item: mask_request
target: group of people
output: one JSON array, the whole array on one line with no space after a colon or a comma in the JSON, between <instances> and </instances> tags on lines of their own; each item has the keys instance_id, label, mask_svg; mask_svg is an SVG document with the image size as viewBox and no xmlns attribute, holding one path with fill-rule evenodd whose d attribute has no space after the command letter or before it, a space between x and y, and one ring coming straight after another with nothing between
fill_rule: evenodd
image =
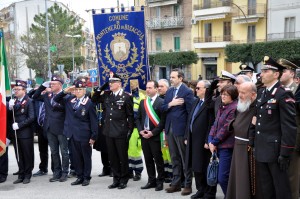
<instances>
[{"instance_id":1,"label":"group of people","mask_svg":"<svg viewBox=\"0 0 300 199\"><path fill-rule=\"evenodd\" d=\"M252 82L253 69L245 64L241 65L241 72L238 76L225 71L213 81L199 79L194 91L184 84L184 73L179 69L173 69L170 74L170 89L168 80L162 79L158 81L149 80L146 85L146 92L142 94L137 83L131 86L132 93L125 92L122 88L122 80L117 74L111 73L108 82L97 88L91 93L87 93L85 79L78 79L73 85L62 90L63 80L58 76L53 76L50 82L45 82L38 88L26 94L26 82L18 80L14 89L15 97L8 101L8 126L12 128L8 132L7 136L14 144L19 167L18 178L14 183L29 184L32 174L34 158L33 149L33 131L38 133L41 163L38 171L34 176L46 175L48 171L48 145L51 151L51 167L53 175L49 182L65 182L69 174L76 175L77 179L71 185L89 186L91 175L92 145L101 152L103 171L99 176L111 175L114 181L107 188L125 189L130 178L136 181L140 180L143 167L143 153L149 181L141 189L154 188L156 192L163 190L166 182L170 183L165 189L166 193L181 192L181 195L190 195L192 191L192 180L194 176L197 191L190 198L216 199L217 187L207 185L207 170L212 154L216 154L219 162L218 173L218 182L226 199L248 199L252 198L277 199L299 199L299 170L300 126L300 87L295 83L297 66L288 60L282 59L276 61L265 55L260 76L260 82L256 84ZM5 172L0 171L0 181L5 182L8 167ZM4 154L0 161L6 161ZM31 130L34 122L35 130Z\"/></svg>"}]
</instances>

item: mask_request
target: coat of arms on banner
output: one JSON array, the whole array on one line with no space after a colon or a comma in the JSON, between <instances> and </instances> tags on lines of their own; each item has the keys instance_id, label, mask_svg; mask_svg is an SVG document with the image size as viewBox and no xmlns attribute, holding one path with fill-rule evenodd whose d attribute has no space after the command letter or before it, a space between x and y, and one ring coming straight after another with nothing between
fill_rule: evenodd
<instances>
[{"instance_id":1,"label":"coat of arms on banner","mask_svg":"<svg viewBox=\"0 0 300 199\"><path fill-rule=\"evenodd\" d=\"M149 71L146 47L145 29L144 22L144 12L124 12L122 13L114 13L94 15L93 17L94 21L95 39L97 49L100 81L101 85L108 81L110 71L111 71L119 75L122 80L124 89L130 93L130 86L129 84L131 79L137 79L142 89L145 89L147 80L149 79L148 71Z\"/></svg>"},{"instance_id":2,"label":"coat of arms on banner","mask_svg":"<svg viewBox=\"0 0 300 199\"><path fill-rule=\"evenodd\" d=\"M112 40L110 44L110 49L111 47L113 57L116 61L121 62L127 59L129 54L130 44L130 42L126 39L125 38L126 34L118 32L119 33L114 34L113 36L114 40Z\"/></svg>"}]
</instances>

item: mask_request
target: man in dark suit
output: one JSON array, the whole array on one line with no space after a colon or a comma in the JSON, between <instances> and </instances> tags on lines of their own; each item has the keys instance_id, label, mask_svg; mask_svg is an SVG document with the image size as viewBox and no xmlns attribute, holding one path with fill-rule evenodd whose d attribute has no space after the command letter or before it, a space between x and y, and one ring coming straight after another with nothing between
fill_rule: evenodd
<instances>
[{"instance_id":1,"label":"man in dark suit","mask_svg":"<svg viewBox=\"0 0 300 199\"><path fill-rule=\"evenodd\" d=\"M65 112L65 108L61 103L56 103L53 99L58 93L62 92L62 86L64 82L62 78L54 74L49 82L44 82L35 92L32 97L35 100L43 101L45 108L45 117L43 125L43 131L46 132L49 146L50 146L51 154L53 165L53 177L48 181L53 182L58 181L63 182L67 180L67 176L69 171L69 163L68 144L67 137L62 133L69 128L66 127L64 130ZM51 87L51 92L42 93L47 87ZM60 156L60 152L61 154L61 159Z\"/></svg>"},{"instance_id":2,"label":"man in dark suit","mask_svg":"<svg viewBox=\"0 0 300 199\"><path fill-rule=\"evenodd\" d=\"M71 185L77 185L82 184L83 187L89 185L91 177L92 159L92 150L91 145L93 145L96 139L97 135L97 126L98 124L95 107L94 105L86 94L86 83L80 80L78 80L75 85L69 87L64 90L64 92L60 92L53 100L59 103L62 103L66 109L66 119L68 126L68 132L65 136L71 140L72 154L74 161L75 171L77 175L77 180L71 183ZM67 95L75 86L75 95Z\"/></svg>"},{"instance_id":3,"label":"man in dark suit","mask_svg":"<svg viewBox=\"0 0 300 199\"><path fill-rule=\"evenodd\" d=\"M195 181L196 185L197 193L191 196L192 199L202 198L207 199L214 199L216 194L216 186L212 187L208 185L206 180L207 168L210 158L211 154L208 148L207 139L212 125L215 119L214 114L214 104L212 98L214 88L212 88L210 82L206 80L202 80L197 83L196 90L198 98L193 105L193 107L189 115L187 124L189 125L186 131L185 137L187 138L186 142L187 146L186 153L186 169L192 169L194 173Z\"/></svg>"},{"instance_id":4,"label":"man in dark suit","mask_svg":"<svg viewBox=\"0 0 300 199\"><path fill-rule=\"evenodd\" d=\"M106 111L105 110L103 133L106 137L106 141L108 149L108 153L111 166L111 169L113 173L113 183L107 187L111 189L115 188L122 189L126 188L129 177L128 170L129 172L128 157L128 141L130 137L133 130L134 124L133 101L132 96L125 92L122 88L121 78L116 74L111 73L111 77L109 79L109 83L110 91L107 91L102 94L101 93L107 85L107 83L102 86L101 88L97 89L93 96L93 103L102 103Z\"/></svg>"},{"instance_id":5,"label":"man in dark suit","mask_svg":"<svg viewBox=\"0 0 300 199\"><path fill-rule=\"evenodd\" d=\"M263 65L261 69L261 79L266 88L259 91L257 102L257 108L255 133L248 138L250 139L254 139L254 145L255 149L254 153L257 164L257 171L263 194L265 199L291 199L291 194L288 176L288 169L291 155L294 150L297 130L295 118L295 101L292 93L289 89L285 89L280 83L279 80L285 67L280 65L271 58L265 55ZM254 118L253 123L255 123Z\"/></svg>"},{"instance_id":6,"label":"man in dark suit","mask_svg":"<svg viewBox=\"0 0 300 199\"><path fill-rule=\"evenodd\" d=\"M148 183L140 189L144 189L155 188L156 191L160 191L163 189L164 175L164 165L161 148L160 135L164 127L164 118L161 111L161 106L164 100L158 97L157 93L158 83L151 80L147 82L146 89L147 99L141 100L137 115L136 124L141 137L143 153L145 158L146 167L148 175ZM157 177L156 179L155 166L157 170Z\"/></svg>"},{"instance_id":7,"label":"man in dark suit","mask_svg":"<svg viewBox=\"0 0 300 199\"><path fill-rule=\"evenodd\" d=\"M173 179L170 187L166 189L166 193L171 193L181 191L181 180L182 168L184 168L185 162L185 153L186 147L184 143L184 136L186 128L187 122L187 118L192 106L194 99L193 91L184 84L183 85L184 73L179 69L173 69L170 75L170 82L173 87L168 90L165 97L164 102L162 106L162 110L166 113L166 119L165 130L167 137L172 163L173 175ZM191 185L192 183L192 174L191 169L187 169L189 170L184 170L185 176L185 183L184 188L181 194L184 195L189 195L192 191Z\"/></svg>"},{"instance_id":8,"label":"man in dark suit","mask_svg":"<svg viewBox=\"0 0 300 199\"><path fill-rule=\"evenodd\" d=\"M32 125L35 119L34 108L32 100L26 95L27 82L20 80L16 80L16 85L14 88L15 95L15 99L11 99L9 102L9 106L10 114L14 114L14 122L11 127L16 131L16 144L18 148L18 162L19 170L18 179L12 183L16 184L21 183L26 184L30 183L30 181L32 174L34 159L33 135Z\"/></svg>"}]
</instances>

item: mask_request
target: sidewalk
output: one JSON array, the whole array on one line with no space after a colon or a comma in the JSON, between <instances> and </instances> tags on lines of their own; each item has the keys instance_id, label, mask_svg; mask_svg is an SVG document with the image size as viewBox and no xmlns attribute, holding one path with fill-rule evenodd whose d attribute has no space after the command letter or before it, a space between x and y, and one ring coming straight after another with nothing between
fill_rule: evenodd
<instances>
[{"instance_id":1,"label":"sidewalk","mask_svg":"<svg viewBox=\"0 0 300 199\"><path fill-rule=\"evenodd\" d=\"M72 186L69 184L77 179L73 178L69 178L66 182L54 182L50 183L48 179L52 177L51 171L45 176L31 178L31 183L26 185L22 184L13 185L13 181L17 179L17 176L13 176L12 173L16 172L18 169L14 154L14 150L13 146L9 146L9 174L6 182L0 184L0 195L2 199L17 199L21 198L24 199L76 199L89 198L87 199L95 198L99 199L103 198L142 199L146 198L152 199L156 198L165 199L185 199L190 198L191 195L187 196L181 196L180 192L169 194L164 191L157 192L153 189L146 190L142 190L139 188L147 183L147 175L145 165L141 181L135 182L131 180L128 183L128 187L122 190L114 189L109 189L106 187L112 183L112 178L108 177L98 177L98 175L102 170L100 152L93 150L92 177L91 182L89 186L83 187L80 185L76 186ZM35 167L32 173L38 171L39 158L38 147L37 143L34 144L35 154ZM218 187L217 199L223 199L223 194L219 186ZM193 183L193 195L196 191L195 186ZM164 188L170 185L165 183Z\"/></svg>"}]
</instances>

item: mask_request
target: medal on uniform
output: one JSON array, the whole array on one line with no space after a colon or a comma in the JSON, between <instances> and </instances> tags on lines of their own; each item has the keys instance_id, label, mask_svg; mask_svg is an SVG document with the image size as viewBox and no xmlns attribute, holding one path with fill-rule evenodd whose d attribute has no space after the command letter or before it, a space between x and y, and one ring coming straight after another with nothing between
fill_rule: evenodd
<instances>
[{"instance_id":1,"label":"medal on uniform","mask_svg":"<svg viewBox=\"0 0 300 199\"><path fill-rule=\"evenodd\" d=\"M85 116L86 112L87 111L83 108L82 107L81 114L83 116Z\"/></svg>"},{"instance_id":2,"label":"medal on uniform","mask_svg":"<svg viewBox=\"0 0 300 199\"><path fill-rule=\"evenodd\" d=\"M23 112L25 111L23 107L21 110L21 113L25 113Z\"/></svg>"},{"instance_id":3,"label":"medal on uniform","mask_svg":"<svg viewBox=\"0 0 300 199\"><path fill-rule=\"evenodd\" d=\"M270 108L268 111L268 114L272 114L272 110Z\"/></svg>"}]
</instances>

